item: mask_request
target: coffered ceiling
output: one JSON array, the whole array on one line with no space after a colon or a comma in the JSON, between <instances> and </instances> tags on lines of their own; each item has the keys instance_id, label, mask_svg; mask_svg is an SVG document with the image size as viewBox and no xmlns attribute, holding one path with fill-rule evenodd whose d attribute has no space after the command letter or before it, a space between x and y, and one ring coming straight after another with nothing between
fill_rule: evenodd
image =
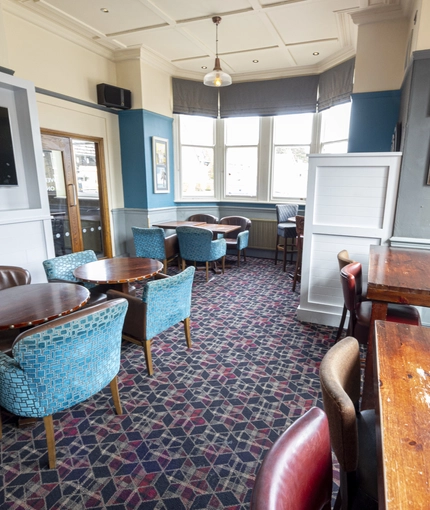
<instances>
[{"instance_id":1,"label":"coffered ceiling","mask_svg":"<svg viewBox=\"0 0 430 510\"><path fill-rule=\"evenodd\" d=\"M33 14L32 22L42 21L56 25L58 33L70 38L73 34L82 44L85 40L93 49L106 52L114 59L121 58L134 51L142 58L162 68L174 76L200 79L214 67L216 30L211 18L215 15L223 17L219 27L219 54L223 70L231 74L235 81L287 76L320 72L355 55L357 28L351 17L362 11L376 12L383 10L401 14L409 0L288 0L284 1L264 0L8 0L9 5L14 3Z\"/></svg>"}]
</instances>

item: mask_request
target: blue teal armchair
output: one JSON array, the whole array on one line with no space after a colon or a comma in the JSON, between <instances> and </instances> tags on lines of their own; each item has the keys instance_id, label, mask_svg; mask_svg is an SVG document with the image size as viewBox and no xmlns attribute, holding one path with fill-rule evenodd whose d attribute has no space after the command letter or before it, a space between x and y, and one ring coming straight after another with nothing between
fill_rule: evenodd
<instances>
[{"instance_id":1,"label":"blue teal armchair","mask_svg":"<svg viewBox=\"0 0 430 510\"><path fill-rule=\"evenodd\" d=\"M163 271L166 275L168 263L179 257L178 241L176 233L169 236L165 237L164 229L157 227L148 228L132 227L133 236L136 255L138 257L157 259L163 262L164 267Z\"/></svg>"},{"instance_id":2,"label":"blue teal armchair","mask_svg":"<svg viewBox=\"0 0 430 510\"><path fill-rule=\"evenodd\" d=\"M151 352L151 342L152 338L176 324L182 321L184 325L184 330L188 349L192 346L191 340L190 327L192 285L195 271L195 267L189 267L184 271L172 277L161 274L156 275L154 280L147 283L144 287L142 299L110 289L107 294L109 299L115 299L121 297L127 299L129 306L124 325L123 338L135 344L143 346L148 374L153 375L153 368Z\"/></svg>"},{"instance_id":3,"label":"blue teal armchair","mask_svg":"<svg viewBox=\"0 0 430 510\"><path fill-rule=\"evenodd\" d=\"M43 417L46 432L49 467L54 469L56 465L55 444L52 415L86 400L109 384L117 414L122 414L117 382L117 375L120 365L122 328L128 305L124 298L85 308L70 315L34 327L18 336L12 348L13 359L0 351L0 406L21 417Z\"/></svg>"},{"instance_id":4,"label":"blue teal armchair","mask_svg":"<svg viewBox=\"0 0 430 510\"><path fill-rule=\"evenodd\" d=\"M176 229L178 237L180 253L182 260L182 268L185 269L185 260L196 262L205 262L206 266L206 281L208 281L209 262L216 261L222 258L222 273L224 273L225 266L226 244L225 239L212 240L213 235L211 231L204 228L183 226Z\"/></svg>"},{"instance_id":5,"label":"blue teal armchair","mask_svg":"<svg viewBox=\"0 0 430 510\"><path fill-rule=\"evenodd\" d=\"M75 277L73 273L74 269L87 263L97 261L96 253L92 250L87 250L68 254L43 261L43 266L49 283L50 282L63 282L76 283L85 286L90 292L90 298L87 304L87 307L107 301L107 296L103 291L103 287L89 282L83 282Z\"/></svg>"}]
</instances>

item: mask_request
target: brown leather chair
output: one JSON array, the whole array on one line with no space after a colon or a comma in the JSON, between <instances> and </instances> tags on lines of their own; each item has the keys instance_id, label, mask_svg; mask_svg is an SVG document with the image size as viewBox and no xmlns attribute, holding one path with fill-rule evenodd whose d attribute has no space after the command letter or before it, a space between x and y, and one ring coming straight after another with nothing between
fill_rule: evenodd
<instances>
[{"instance_id":1,"label":"brown leather chair","mask_svg":"<svg viewBox=\"0 0 430 510\"><path fill-rule=\"evenodd\" d=\"M218 217L208 214L196 214L191 216L186 220L188 221L203 222L211 224L217 224L218 222Z\"/></svg>"},{"instance_id":2,"label":"brown leather chair","mask_svg":"<svg viewBox=\"0 0 430 510\"><path fill-rule=\"evenodd\" d=\"M304 231L304 226L305 220L304 216L296 216L297 251L297 255L296 264L293 280L292 291L295 292L296 285L297 281L301 282L302 258L303 247Z\"/></svg>"},{"instance_id":3,"label":"brown leather chair","mask_svg":"<svg viewBox=\"0 0 430 510\"><path fill-rule=\"evenodd\" d=\"M358 341L352 337L347 337L333 346L324 357L320 367L320 379L324 409L328 419L332 447L340 467L340 487L334 509L341 508L345 510L356 509L377 510L378 506L375 413L373 409L359 412L360 384L361 379L360 366L360 351Z\"/></svg>"},{"instance_id":4,"label":"brown leather chair","mask_svg":"<svg viewBox=\"0 0 430 510\"><path fill-rule=\"evenodd\" d=\"M219 222L219 224L232 225L237 225L241 227L240 229L227 235L229 237L224 237L226 241L227 246L227 250L235 250L237 254L237 265L240 266L240 252L242 251L244 259L244 262L246 262L246 249L248 245L249 239L249 232L252 224L251 220L245 217L239 216L230 216L222 218Z\"/></svg>"},{"instance_id":5,"label":"brown leather chair","mask_svg":"<svg viewBox=\"0 0 430 510\"><path fill-rule=\"evenodd\" d=\"M276 441L266 455L256 478L253 489L250 506L250 510L330 510L332 493L332 461L328 423L327 417L321 409L314 407L294 422Z\"/></svg>"},{"instance_id":6,"label":"brown leather chair","mask_svg":"<svg viewBox=\"0 0 430 510\"><path fill-rule=\"evenodd\" d=\"M341 281L345 304L350 316L349 324L347 334L353 336L362 344L367 344L372 308L372 303L369 301L363 301L360 288L362 277L362 265L358 262L354 262L345 266L340 273ZM421 325L420 315L416 309L410 305L390 304L388 306L386 321L405 323L415 325Z\"/></svg>"},{"instance_id":7,"label":"brown leather chair","mask_svg":"<svg viewBox=\"0 0 430 510\"><path fill-rule=\"evenodd\" d=\"M23 285L27 285L31 283L31 276L28 270L15 266L0 266L0 291L11 287ZM16 337L20 334L21 330L19 329L12 330L8 330L0 331L0 351L4 352L9 355L11 355L12 345Z\"/></svg>"}]
</instances>

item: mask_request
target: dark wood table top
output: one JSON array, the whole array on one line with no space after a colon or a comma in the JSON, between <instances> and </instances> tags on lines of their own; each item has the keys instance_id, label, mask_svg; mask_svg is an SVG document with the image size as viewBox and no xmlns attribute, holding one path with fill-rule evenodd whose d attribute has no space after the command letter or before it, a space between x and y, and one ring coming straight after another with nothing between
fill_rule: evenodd
<instances>
[{"instance_id":1,"label":"dark wood table top","mask_svg":"<svg viewBox=\"0 0 430 510\"><path fill-rule=\"evenodd\" d=\"M369 336L363 392L362 409L369 409L374 407L373 375L373 337L375 320L386 320L388 303L409 304L419 306L430 306L430 251L418 249L407 249L370 245L367 297L372 301L372 313L369 331Z\"/></svg>"},{"instance_id":2,"label":"dark wood table top","mask_svg":"<svg viewBox=\"0 0 430 510\"><path fill-rule=\"evenodd\" d=\"M394 248L387 246L372 246L370 248L367 297L371 300L383 301L393 303L409 304L423 306L430 306L430 250Z\"/></svg>"},{"instance_id":3,"label":"dark wood table top","mask_svg":"<svg viewBox=\"0 0 430 510\"><path fill-rule=\"evenodd\" d=\"M130 282L140 281L151 277L160 272L163 268L163 264L157 260L153 259L137 257L119 257L117 258L102 259L82 265L74 270L74 276L83 281L101 284L124 284Z\"/></svg>"},{"instance_id":4,"label":"dark wood table top","mask_svg":"<svg viewBox=\"0 0 430 510\"><path fill-rule=\"evenodd\" d=\"M11 287L0 291L0 330L24 327L40 324L75 311L82 307L88 300L90 295L88 289L80 285L69 283L42 283L38 284L34 284Z\"/></svg>"},{"instance_id":5,"label":"dark wood table top","mask_svg":"<svg viewBox=\"0 0 430 510\"><path fill-rule=\"evenodd\" d=\"M167 221L169 222L160 223L152 225L152 226L167 229L175 229L179 226L199 226L205 224L204 222L192 221Z\"/></svg>"},{"instance_id":6,"label":"dark wood table top","mask_svg":"<svg viewBox=\"0 0 430 510\"><path fill-rule=\"evenodd\" d=\"M204 228L208 230L210 230L215 234L228 234L232 232L234 232L240 229L241 227L237 225L219 224L209 224L206 223L198 225L199 228Z\"/></svg>"},{"instance_id":7,"label":"dark wood table top","mask_svg":"<svg viewBox=\"0 0 430 510\"><path fill-rule=\"evenodd\" d=\"M430 328L379 321L375 325L375 392L376 396L378 477L378 503L380 509L394 510L407 509L413 510L429 508L430 504L430 363Z\"/></svg>"}]
</instances>

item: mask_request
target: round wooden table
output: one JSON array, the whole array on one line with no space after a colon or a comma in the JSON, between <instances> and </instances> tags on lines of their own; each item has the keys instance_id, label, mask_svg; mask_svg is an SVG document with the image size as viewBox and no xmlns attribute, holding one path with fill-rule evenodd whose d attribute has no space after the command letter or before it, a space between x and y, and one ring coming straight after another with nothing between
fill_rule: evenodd
<instances>
[{"instance_id":1,"label":"round wooden table","mask_svg":"<svg viewBox=\"0 0 430 510\"><path fill-rule=\"evenodd\" d=\"M79 267L74 270L74 276L80 280L98 284L108 284L120 291L125 293L129 293L128 284L131 282L139 281L147 279L160 272L163 268L163 264L157 260L148 258L134 257L120 257L116 258L103 259L85 264Z\"/></svg>"},{"instance_id":2,"label":"round wooden table","mask_svg":"<svg viewBox=\"0 0 430 510\"><path fill-rule=\"evenodd\" d=\"M75 311L82 307L88 300L90 296L89 290L80 285L69 283L42 283L38 284L34 284L11 287L0 291L0 330L27 327L43 323Z\"/></svg>"}]
</instances>

